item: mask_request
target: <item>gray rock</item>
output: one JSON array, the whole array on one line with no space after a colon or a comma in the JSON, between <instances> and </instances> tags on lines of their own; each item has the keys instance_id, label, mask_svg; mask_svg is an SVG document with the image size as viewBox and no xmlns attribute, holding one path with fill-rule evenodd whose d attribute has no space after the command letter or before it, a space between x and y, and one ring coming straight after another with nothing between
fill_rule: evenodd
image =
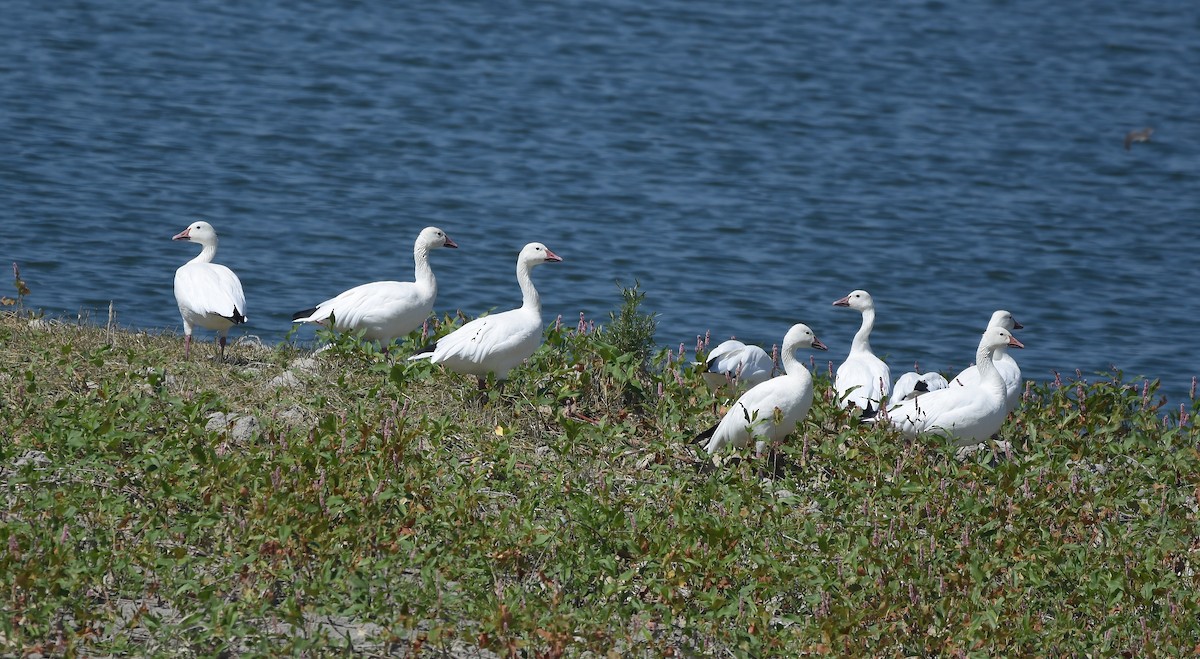
<instances>
[{"instance_id":1,"label":"gray rock","mask_svg":"<svg viewBox=\"0 0 1200 659\"><path fill-rule=\"evenodd\" d=\"M959 461L964 462L973 459L976 454L982 452L992 452L993 442L981 442L976 444L962 446L957 449L955 456ZM994 441L995 450L991 462L993 466L1001 460L1014 455L1012 444L1006 441Z\"/></svg>"},{"instance_id":2,"label":"gray rock","mask_svg":"<svg viewBox=\"0 0 1200 659\"><path fill-rule=\"evenodd\" d=\"M319 363L315 358L309 357L294 359L289 367L292 369L309 373L316 373L319 369Z\"/></svg>"},{"instance_id":3,"label":"gray rock","mask_svg":"<svg viewBox=\"0 0 1200 659\"><path fill-rule=\"evenodd\" d=\"M302 407L292 407L279 412L277 415L278 420L289 427L298 427L310 425L312 422L307 412Z\"/></svg>"},{"instance_id":4,"label":"gray rock","mask_svg":"<svg viewBox=\"0 0 1200 659\"><path fill-rule=\"evenodd\" d=\"M298 387L302 384L300 380L293 371L289 370L268 381L267 386L270 388L289 388Z\"/></svg>"},{"instance_id":5,"label":"gray rock","mask_svg":"<svg viewBox=\"0 0 1200 659\"><path fill-rule=\"evenodd\" d=\"M226 432L229 439L234 442L247 443L253 440L258 435L259 423L255 416L234 414L214 413L208 417L209 419L205 427L206 431Z\"/></svg>"},{"instance_id":6,"label":"gray rock","mask_svg":"<svg viewBox=\"0 0 1200 659\"><path fill-rule=\"evenodd\" d=\"M20 468L30 464L37 466L44 466L51 462L44 452L35 450L28 450L13 462L13 467Z\"/></svg>"}]
</instances>

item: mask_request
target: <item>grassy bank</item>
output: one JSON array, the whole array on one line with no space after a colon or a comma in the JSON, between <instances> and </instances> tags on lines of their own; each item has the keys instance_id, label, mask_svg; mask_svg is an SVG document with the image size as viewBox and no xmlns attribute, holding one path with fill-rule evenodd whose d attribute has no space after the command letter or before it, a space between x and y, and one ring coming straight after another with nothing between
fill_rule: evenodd
<instances>
[{"instance_id":1,"label":"grassy bank","mask_svg":"<svg viewBox=\"0 0 1200 659\"><path fill-rule=\"evenodd\" d=\"M962 456L935 440L908 442L886 429L862 426L831 406L822 367L814 409L771 466L748 455L714 467L688 440L715 420L714 401L697 374L660 352L645 371L614 334L570 327L551 329L546 347L483 407L476 402L475 383L423 362L398 361L346 339L317 355L291 348L231 347L232 363L213 363L211 343L184 362L182 339L62 324L0 314L0 471L5 502L0 530L0 583L4 584L0 653L275 654L343 646L371 654L445 652L456 656L585 653L792 655L805 652L867 655L1192 654L1200 640L1196 565L1200 557L1200 433L1158 405L1153 389L1104 378L1037 385L1000 433L1012 446Z\"/></svg>"}]
</instances>

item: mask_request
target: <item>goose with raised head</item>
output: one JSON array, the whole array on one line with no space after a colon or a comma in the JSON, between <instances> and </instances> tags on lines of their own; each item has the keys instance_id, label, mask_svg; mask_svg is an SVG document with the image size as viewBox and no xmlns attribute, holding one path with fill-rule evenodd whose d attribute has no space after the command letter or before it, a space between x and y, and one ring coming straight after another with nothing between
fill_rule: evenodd
<instances>
[{"instance_id":1,"label":"goose with raised head","mask_svg":"<svg viewBox=\"0 0 1200 659\"><path fill-rule=\"evenodd\" d=\"M1010 347L1021 348L1025 347L1004 327L992 326L982 335L976 355L980 376L979 381L969 386L951 386L889 407L885 418L909 437L927 433L942 434L954 440L959 445L969 445L985 441L999 430L1007 415L1005 384L991 357L997 349Z\"/></svg>"},{"instance_id":2,"label":"goose with raised head","mask_svg":"<svg viewBox=\"0 0 1200 659\"><path fill-rule=\"evenodd\" d=\"M1019 401L1022 389L1021 370L1014 358L1008 353L1007 346L1001 346L992 353L992 362L1005 384L1006 390L1006 409L1010 412L1014 409ZM996 310L989 321L988 327L1002 327L1011 332L1024 327L1014 319L1011 313L1005 310ZM967 368L951 379L950 384L960 386L972 386L980 381L980 374L977 364Z\"/></svg>"},{"instance_id":3,"label":"goose with raised head","mask_svg":"<svg viewBox=\"0 0 1200 659\"><path fill-rule=\"evenodd\" d=\"M428 359L458 373L477 376L480 389L485 387L487 374L492 373L499 382L505 380L511 370L533 354L542 342L544 328L542 323L540 297L531 278L532 267L550 262L562 262L561 258L541 243L531 242L522 249L517 259L516 271L523 298L522 307L500 313L483 316L470 321L408 359Z\"/></svg>"},{"instance_id":4,"label":"goose with raised head","mask_svg":"<svg viewBox=\"0 0 1200 659\"><path fill-rule=\"evenodd\" d=\"M229 328L246 322L245 296L239 278L226 266L212 263L217 251L218 241L216 232L208 222L196 221L171 239L199 243L202 247L201 253L176 270L174 281L174 293L184 326L185 338L185 359L190 357L190 348L194 326L218 332L220 350L220 356L223 360Z\"/></svg>"},{"instance_id":5,"label":"goose with raised head","mask_svg":"<svg viewBox=\"0 0 1200 659\"><path fill-rule=\"evenodd\" d=\"M935 371L922 374L914 371L910 371L903 374L893 385L889 397L889 401L898 402L911 399L933 391L946 388L949 384L945 377Z\"/></svg>"},{"instance_id":6,"label":"goose with raised head","mask_svg":"<svg viewBox=\"0 0 1200 659\"><path fill-rule=\"evenodd\" d=\"M457 244L438 227L426 227L419 234L414 244L415 277L413 282L378 281L356 286L314 307L294 314L292 322L320 324L329 327L331 319L334 330L343 331L362 331L365 339L378 341L385 346L393 340L406 335L421 326L432 312L437 293L437 283L429 263L430 250L441 248L458 248Z\"/></svg>"},{"instance_id":7,"label":"goose with raised head","mask_svg":"<svg viewBox=\"0 0 1200 659\"><path fill-rule=\"evenodd\" d=\"M843 406L855 405L868 414L879 409L880 401L890 393L891 379L889 367L873 353L870 343L870 337L875 321L875 306L871 295L863 290L856 290L834 302L832 306L847 307L859 311L862 315L861 326L855 335L847 358L837 369L835 377L835 391Z\"/></svg>"},{"instance_id":8,"label":"goose with raised head","mask_svg":"<svg viewBox=\"0 0 1200 659\"><path fill-rule=\"evenodd\" d=\"M775 366L771 357L762 347L746 344L734 338L723 342L707 354L703 376L710 389L717 390L731 383L734 389L740 386L753 387L769 379Z\"/></svg>"},{"instance_id":9,"label":"goose with raised head","mask_svg":"<svg viewBox=\"0 0 1200 659\"><path fill-rule=\"evenodd\" d=\"M784 337L781 358L784 374L761 383L746 392L733 404L719 423L698 436L695 441L708 440L703 448L710 454L727 447L743 448L753 437L756 441L756 451L761 454L769 443L780 440L795 429L796 424L809 412L813 399L813 379L807 367L796 358L795 351L801 348L827 349L807 325L797 324L792 326Z\"/></svg>"}]
</instances>

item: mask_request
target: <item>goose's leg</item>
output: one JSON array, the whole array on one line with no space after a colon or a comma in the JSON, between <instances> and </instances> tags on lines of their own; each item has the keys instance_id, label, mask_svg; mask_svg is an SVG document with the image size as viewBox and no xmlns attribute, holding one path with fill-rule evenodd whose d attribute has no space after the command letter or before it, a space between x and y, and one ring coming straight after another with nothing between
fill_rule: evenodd
<instances>
[{"instance_id":1,"label":"goose's leg","mask_svg":"<svg viewBox=\"0 0 1200 659\"><path fill-rule=\"evenodd\" d=\"M482 406L486 404L488 398L488 394L486 386L486 378L477 375L477 393L476 400L479 405Z\"/></svg>"}]
</instances>

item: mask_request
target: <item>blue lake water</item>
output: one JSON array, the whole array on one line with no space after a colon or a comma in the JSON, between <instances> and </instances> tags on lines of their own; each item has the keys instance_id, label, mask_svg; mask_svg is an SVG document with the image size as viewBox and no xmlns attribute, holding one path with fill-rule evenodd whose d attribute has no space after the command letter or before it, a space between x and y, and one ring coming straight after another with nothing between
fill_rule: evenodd
<instances>
[{"instance_id":1,"label":"blue lake water","mask_svg":"<svg viewBox=\"0 0 1200 659\"><path fill-rule=\"evenodd\" d=\"M441 226L462 248L434 252L440 311L479 312L518 304L514 257L525 241L541 240L566 260L534 271L547 317L605 316L619 305L617 282L640 281L659 320L659 343L694 345L698 333L773 345L793 322L808 322L840 361L859 323L858 314L830 304L856 287L872 292L880 312L872 344L898 375L918 360L924 369L954 370L967 364L991 311L1006 307L1025 325L1018 359L1028 379L1119 368L1159 379L1172 400L1185 400L1200 363L1195 339L1200 309L1200 4L1172 0L1065 2L983 0L869 3L665 1L517 2L168 2L8 0L0 33L0 264L18 261L33 292L27 303L52 315L84 313L101 322L113 300L121 324L140 329L180 331L171 285L174 269L199 250L169 239L196 217L211 221L222 237L218 258L242 277L251 321L241 332L281 341L291 314L361 282L412 278L412 241L424 225ZM1153 141L1122 147L1126 131L1153 125Z\"/></svg>"}]
</instances>

